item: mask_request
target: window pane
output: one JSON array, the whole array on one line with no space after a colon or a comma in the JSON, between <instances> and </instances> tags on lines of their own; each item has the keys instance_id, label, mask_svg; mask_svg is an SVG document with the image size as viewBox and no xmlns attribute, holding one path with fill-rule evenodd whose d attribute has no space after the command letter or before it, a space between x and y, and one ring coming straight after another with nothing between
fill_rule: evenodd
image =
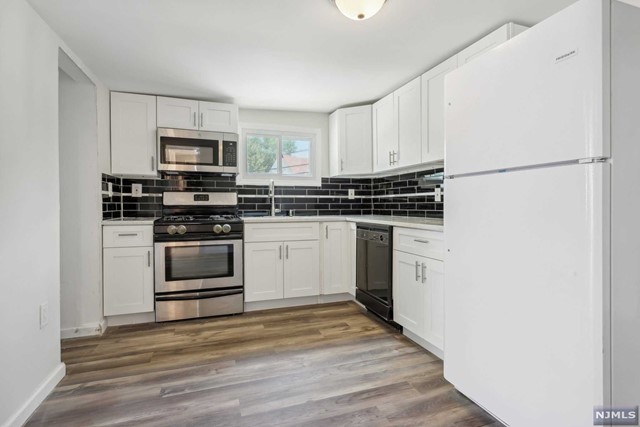
<instances>
[{"instance_id":1,"label":"window pane","mask_svg":"<svg viewBox=\"0 0 640 427\"><path fill-rule=\"evenodd\" d=\"M307 177L311 175L310 158L311 160L311 139L303 137L288 137L286 136L282 138L282 157L281 161L282 167L282 175Z\"/></svg>"},{"instance_id":2,"label":"window pane","mask_svg":"<svg viewBox=\"0 0 640 427\"><path fill-rule=\"evenodd\" d=\"M246 157L247 163L247 174L278 174L278 164L277 160L278 152L278 138L271 136L247 135L247 153Z\"/></svg>"}]
</instances>

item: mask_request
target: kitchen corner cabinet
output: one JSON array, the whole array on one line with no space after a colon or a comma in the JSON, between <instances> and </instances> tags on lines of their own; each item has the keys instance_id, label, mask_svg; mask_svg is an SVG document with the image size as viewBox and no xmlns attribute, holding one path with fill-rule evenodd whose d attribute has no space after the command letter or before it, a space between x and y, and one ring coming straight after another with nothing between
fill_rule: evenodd
<instances>
[{"instance_id":1,"label":"kitchen corner cabinet","mask_svg":"<svg viewBox=\"0 0 640 427\"><path fill-rule=\"evenodd\" d=\"M393 168L395 156L397 155L398 145L397 133L395 131L395 123L394 94L391 93L372 105L372 121L373 131L372 135L373 147L373 168L374 172L385 171Z\"/></svg>"},{"instance_id":2,"label":"kitchen corner cabinet","mask_svg":"<svg viewBox=\"0 0 640 427\"><path fill-rule=\"evenodd\" d=\"M316 296L320 294L320 258L319 223L298 223L245 224L245 243L244 247L245 267L245 301L250 302L309 296Z\"/></svg>"},{"instance_id":3,"label":"kitchen corner cabinet","mask_svg":"<svg viewBox=\"0 0 640 427\"><path fill-rule=\"evenodd\" d=\"M156 133L157 129L156 118L156 96L111 92L111 173L115 175L140 176L156 176Z\"/></svg>"},{"instance_id":4,"label":"kitchen corner cabinet","mask_svg":"<svg viewBox=\"0 0 640 427\"><path fill-rule=\"evenodd\" d=\"M103 277L104 315L108 316L150 312L154 311L154 287L152 225L138 226L133 225L113 226L103 226Z\"/></svg>"},{"instance_id":5,"label":"kitchen corner cabinet","mask_svg":"<svg viewBox=\"0 0 640 427\"><path fill-rule=\"evenodd\" d=\"M338 109L330 115L330 176L372 173L372 109L371 105L355 107Z\"/></svg>"},{"instance_id":6,"label":"kitchen corner cabinet","mask_svg":"<svg viewBox=\"0 0 640 427\"><path fill-rule=\"evenodd\" d=\"M458 66L462 66L466 64L494 48L507 41L529 28L527 27L512 23L507 23L484 37L458 53Z\"/></svg>"},{"instance_id":7,"label":"kitchen corner cabinet","mask_svg":"<svg viewBox=\"0 0 640 427\"><path fill-rule=\"evenodd\" d=\"M238 133L238 109L237 105L221 103L200 101L187 99L164 97L157 97L157 119L158 127L234 133Z\"/></svg>"},{"instance_id":8,"label":"kitchen corner cabinet","mask_svg":"<svg viewBox=\"0 0 640 427\"><path fill-rule=\"evenodd\" d=\"M323 233L322 244L322 295L344 293L350 292L351 272L354 261L351 250L350 231L349 223L345 222L329 222L325 223L321 223L321 232Z\"/></svg>"},{"instance_id":9,"label":"kitchen corner cabinet","mask_svg":"<svg viewBox=\"0 0 640 427\"><path fill-rule=\"evenodd\" d=\"M406 329L440 350L444 349L444 283L443 244L442 233L398 228L394 228L393 279L394 320Z\"/></svg>"}]
</instances>

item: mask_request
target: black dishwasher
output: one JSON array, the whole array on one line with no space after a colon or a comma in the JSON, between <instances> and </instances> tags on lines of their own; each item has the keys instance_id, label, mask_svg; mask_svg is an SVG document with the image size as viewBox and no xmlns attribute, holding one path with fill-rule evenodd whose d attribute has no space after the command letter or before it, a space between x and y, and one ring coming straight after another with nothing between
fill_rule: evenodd
<instances>
[{"instance_id":1,"label":"black dishwasher","mask_svg":"<svg viewBox=\"0 0 640 427\"><path fill-rule=\"evenodd\" d=\"M356 299L370 311L388 322L392 321L393 317L392 288L392 271L391 264L392 256L391 227L368 224L357 224L357 241L356 254L357 258L356 281Z\"/></svg>"}]
</instances>

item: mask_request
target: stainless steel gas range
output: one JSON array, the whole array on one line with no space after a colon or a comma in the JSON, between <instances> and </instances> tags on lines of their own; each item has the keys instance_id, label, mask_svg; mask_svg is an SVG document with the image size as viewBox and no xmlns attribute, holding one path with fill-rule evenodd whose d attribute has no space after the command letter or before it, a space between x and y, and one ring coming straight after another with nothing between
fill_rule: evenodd
<instances>
[{"instance_id":1,"label":"stainless steel gas range","mask_svg":"<svg viewBox=\"0 0 640 427\"><path fill-rule=\"evenodd\" d=\"M164 192L163 197L163 217L154 222L155 269L155 311L158 322L242 313L244 305L243 266L243 224L237 213L237 193L171 192Z\"/></svg>"}]
</instances>

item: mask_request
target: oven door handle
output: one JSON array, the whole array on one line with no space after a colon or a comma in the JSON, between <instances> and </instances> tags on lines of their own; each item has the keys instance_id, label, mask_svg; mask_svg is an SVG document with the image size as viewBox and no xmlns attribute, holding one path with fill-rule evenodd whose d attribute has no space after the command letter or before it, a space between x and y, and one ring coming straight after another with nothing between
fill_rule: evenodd
<instances>
[{"instance_id":1,"label":"oven door handle","mask_svg":"<svg viewBox=\"0 0 640 427\"><path fill-rule=\"evenodd\" d=\"M156 295L156 301L176 301L195 300L216 298L234 295L241 294L243 293L243 289L235 289L231 290L209 291L204 292L172 294L162 295Z\"/></svg>"}]
</instances>

